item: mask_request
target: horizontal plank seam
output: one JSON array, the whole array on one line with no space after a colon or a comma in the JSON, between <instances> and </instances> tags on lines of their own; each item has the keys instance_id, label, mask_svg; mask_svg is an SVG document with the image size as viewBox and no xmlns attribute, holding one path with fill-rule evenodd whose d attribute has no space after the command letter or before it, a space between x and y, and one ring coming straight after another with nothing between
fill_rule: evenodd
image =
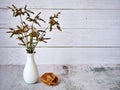
<instances>
[{"instance_id":1,"label":"horizontal plank seam","mask_svg":"<svg viewBox=\"0 0 120 90\"><path fill-rule=\"evenodd\" d=\"M110 29L120 29L120 28L60 28L63 29L95 29L96 31L96 29L100 30L105 29L109 30ZM0 26L0 30L1 29L10 29L8 28L4 27L6 28L2 27L2 28ZM39 29L46 29L44 28L36 28ZM52 28L55 29L57 28Z\"/></svg>"},{"instance_id":2,"label":"horizontal plank seam","mask_svg":"<svg viewBox=\"0 0 120 90\"><path fill-rule=\"evenodd\" d=\"M37 48L120 48L120 46L37 46ZM0 46L0 48L24 48L26 47L13 46Z\"/></svg>"},{"instance_id":3,"label":"horizontal plank seam","mask_svg":"<svg viewBox=\"0 0 120 90\"><path fill-rule=\"evenodd\" d=\"M29 9L33 9L46 10L120 10L120 8L113 9L111 8L27 8ZM0 7L0 9L7 9L9 8L4 8Z\"/></svg>"},{"instance_id":4,"label":"horizontal plank seam","mask_svg":"<svg viewBox=\"0 0 120 90\"><path fill-rule=\"evenodd\" d=\"M95 65L92 64L82 64L83 65L95 66L98 65L98 67L103 67L103 65L106 67L106 65L108 65L112 67L120 67L120 64L119 63L118 64L112 64L112 63L111 64L99 64L99 63ZM56 65L56 66L58 65L62 67L63 65L74 65L74 66L81 65L81 64L41 64L40 67L41 65L45 65L45 66L53 66L53 65ZM16 65L16 64L11 64L9 63L9 64L4 64L5 65L1 64L0 66L5 66L5 67L8 66L9 67L9 66L23 66L24 67L24 65L21 64L18 64ZM116 66L111 66L111 65L116 65ZM38 66L39 66L39 65Z\"/></svg>"}]
</instances>

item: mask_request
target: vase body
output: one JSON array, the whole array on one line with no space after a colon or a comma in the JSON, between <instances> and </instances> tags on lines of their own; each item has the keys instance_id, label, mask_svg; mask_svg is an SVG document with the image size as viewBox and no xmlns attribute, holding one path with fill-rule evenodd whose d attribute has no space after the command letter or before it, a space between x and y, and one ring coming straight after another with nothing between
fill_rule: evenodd
<instances>
[{"instance_id":1,"label":"vase body","mask_svg":"<svg viewBox=\"0 0 120 90\"><path fill-rule=\"evenodd\" d=\"M24 81L27 83L32 83L30 84L35 83L38 81L39 77L39 75L38 71L37 66L34 59L34 54L27 54L27 61L24 68L23 75Z\"/></svg>"}]
</instances>

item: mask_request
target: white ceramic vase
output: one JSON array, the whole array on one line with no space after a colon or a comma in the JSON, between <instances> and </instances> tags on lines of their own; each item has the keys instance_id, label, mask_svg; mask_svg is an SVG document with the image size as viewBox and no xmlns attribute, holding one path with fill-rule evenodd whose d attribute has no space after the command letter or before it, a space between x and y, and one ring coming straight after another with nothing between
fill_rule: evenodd
<instances>
[{"instance_id":1,"label":"white ceramic vase","mask_svg":"<svg viewBox=\"0 0 120 90\"><path fill-rule=\"evenodd\" d=\"M27 54L27 60L26 64L24 68L23 75L24 81L27 83L31 83L29 84L36 83L37 82L39 78L39 75L38 71L37 66L34 59L34 54Z\"/></svg>"}]
</instances>

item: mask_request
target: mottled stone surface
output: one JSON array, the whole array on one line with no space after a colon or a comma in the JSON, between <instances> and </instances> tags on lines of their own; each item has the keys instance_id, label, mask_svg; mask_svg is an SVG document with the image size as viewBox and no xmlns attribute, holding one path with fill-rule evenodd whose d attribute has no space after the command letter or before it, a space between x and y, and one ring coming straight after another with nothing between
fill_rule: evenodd
<instances>
[{"instance_id":1,"label":"mottled stone surface","mask_svg":"<svg viewBox=\"0 0 120 90\"><path fill-rule=\"evenodd\" d=\"M59 77L59 85L55 86L47 86L41 82L39 81L38 83L34 84L26 84L23 80L22 74L24 66L10 65L1 65L0 68L0 90L120 90L120 65L42 65L38 66L39 71L40 75L40 77L43 73L48 72L52 72L58 75Z\"/></svg>"}]
</instances>

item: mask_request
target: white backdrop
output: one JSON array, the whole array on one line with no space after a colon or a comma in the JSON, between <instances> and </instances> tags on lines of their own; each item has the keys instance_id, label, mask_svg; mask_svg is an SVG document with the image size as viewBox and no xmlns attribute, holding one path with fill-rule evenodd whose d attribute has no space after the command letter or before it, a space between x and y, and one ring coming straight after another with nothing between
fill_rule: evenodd
<instances>
[{"instance_id":1,"label":"white backdrop","mask_svg":"<svg viewBox=\"0 0 120 90\"><path fill-rule=\"evenodd\" d=\"M49 40L47 44L42 43L37 47L36 60L37 64L120 64L120 0L53 0L47 0L49 1L41 0L1 0L0 3L0 63L1 65L8 64L24 64L26 61L25 48L18 46L16 41L15 38L9 38L9 34L5 33L7 32L9 27L15 27L16 23L18 23L19 20L12 17L12 12L5 7L14 4L19 7L24 5L27 4L29 8L33 9L36 12L42 11L41 17L45 18L47 21L49 16L55 13L60 11L61 13L59 20L63 31L61 32L54 31L50 33L48 33L48 37L52 38L53 39Z\"/></svg>"}]
</instances>

